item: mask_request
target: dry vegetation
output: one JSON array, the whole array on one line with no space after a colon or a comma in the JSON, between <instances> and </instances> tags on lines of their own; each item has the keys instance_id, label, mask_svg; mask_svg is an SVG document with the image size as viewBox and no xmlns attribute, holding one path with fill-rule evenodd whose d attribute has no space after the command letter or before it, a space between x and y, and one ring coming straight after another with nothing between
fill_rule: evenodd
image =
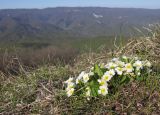
<instances>
[{"instance_id":1,"label":"dry vegetation","mask_svg":"<svg viewBox=\"0 0 160 115\"><path fill-rule=\"evenodd\" d=\"M157 69L157 72L160 68L160 25L152 25L152 29L147 28L151 35L150 37L142 37L139 39L132 40L126 45L117 52L116 54L119 55L123 54L128 55L132 55L136 54L142 57L149 59L153 64L155 68L153 69Z\"/></svg>"},{"instance_id":2,"label":"dry vegetation","mask_svg":"<svg viewBox=\"0 0 160 115\"><path fill-rule=\"evenodd\" d=\"M64 55L72 55L72 57L68 56L66 62L71 59L75 59L73 64L67 63L66 65L46 66L41 67L38 69L31 72L27 72L21 68L19 69L23 72L18 76L11 75L7 78L1 71L0 80L0 88L1 92L0 97L0 113L3 114L52 114L109 114L107 115L114 114L150 114L159 115L160 113L160 71L158 67L160 66L160 36L159 31L155 30L156 31L151 38L145 37L138 39L132 40L126 45L118 49L114 52L103 51L99 53L90 53L82 54L76 57L72 54L74 52L67 53L67 49L56 52L58 53L60 52ZM128 84L123 87L119 87L119 91L115 94L108 95L107 97L103 97L95 98L89 101L82 97L78 97L74 96L70 98L66 97L64 93L64 88L63 81L67 79L70 76L75 76L82 70L88 68L95 63L107 61L110 57L114 56L123 55L137 55L143 58L148 59L153 63L153 70L152 75L148 76L147 80L142 82L134 81ZM47 58L45 52L54 50L47 50L45 51L41 51L37 52L38 59L33 55L28 57L35 58L31 60L34 62L42 61L40 59ZM53 55L52 55L54 60L54 53ZM44 55L46 57L40 57Z\"/></svg>"},{"instance_id":3,"label":"dry vegetation","mask_svg":"<svg viewBox=\"0 0 160 115\"><path fill-rule=\"evenodd\" d=\"M31 48L21 49L15 49L15 50L11 52L6 50L1 52L0 55L0 61L1 65L0 66L0 70L6 74L12 74L16 75L19 74L22 68L26 70L27 71L32 70L39 67L39 66L46 65L57 65L62 64L60 65L71 64L69 65L73 64L75 58L78 53L78 51L73 49L69 47L63 48L64 49L51 46L48 47L40 49L35 49L35 50Z\"/></svg>"}]
</instances>

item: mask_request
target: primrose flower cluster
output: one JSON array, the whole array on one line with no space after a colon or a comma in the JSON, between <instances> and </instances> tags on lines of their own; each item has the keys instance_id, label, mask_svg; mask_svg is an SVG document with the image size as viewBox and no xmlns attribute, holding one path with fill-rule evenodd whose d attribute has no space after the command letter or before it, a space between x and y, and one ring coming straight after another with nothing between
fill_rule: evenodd
<instances>
[{"instance_id":1,"label":"primrose flower cluster","mask_svg":"<svg viewBox=\"0 0 160 115\"><path fill-rule=\"evenodd\" d=\"M73 94L78 95L82 95L88 98L91 97L97 97L95 96L101 95L105 96L108 94L111 89L109 89L109 87L113 87L115 83L120 85L128 81L136 79L142 78L146 75L145 74L150 72L151 70L151 63L147 60L143 61L141 60L137 57L129 57L124 56L117 58L113 58L111 61L106 64L102 63L98 64L99 65L95 64L89 71L90 72L82 71L77 78L70 78L66 81L65 82L67 87L66 88L66 92L68 97L72 96Z\"/></svg>"}]
</instances>

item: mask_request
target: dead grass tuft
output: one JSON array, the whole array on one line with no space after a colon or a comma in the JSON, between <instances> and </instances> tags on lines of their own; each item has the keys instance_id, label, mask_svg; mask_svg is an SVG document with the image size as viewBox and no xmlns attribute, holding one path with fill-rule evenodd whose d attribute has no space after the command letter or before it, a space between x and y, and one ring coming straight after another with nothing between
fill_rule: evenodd
<instances>
[{"instance_id":1,"label":"dead grass tuft","mask_svg":"<svg viewBox=\"0 0 160 115\"><path fill-rule=\"evenodd\" d=\"M123 54L130 55L134 55L147 56L145 57L149 59L153 62L158 63L160 62L160 25L156 25L156 26L153 27L155 28L149 29L148 28L148 32L150 30L150 37L142 37L139 39L131 39L131 41L126 45L119 50L117 51L117 55L121 55Z\"/></svg>"}]
</instances>

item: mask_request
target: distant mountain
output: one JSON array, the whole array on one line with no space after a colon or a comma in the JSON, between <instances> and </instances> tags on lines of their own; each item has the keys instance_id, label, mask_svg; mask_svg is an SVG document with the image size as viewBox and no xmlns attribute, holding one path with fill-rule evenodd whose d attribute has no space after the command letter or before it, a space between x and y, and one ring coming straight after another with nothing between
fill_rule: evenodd
<instances>
[{"instance_id":1,"label":"distant mountain","mask_svg":"<svg viewBox=\"0 0 160 115\"><path fill-rule=\"evenodd\" d=\"M56 39L74 37L84 37L107 36L112 36L121 34L128 35L132 34L134 27L140 28L144 26L148 26L149 24L158 23L160 22L160 10L144 9L122 8L113 8L93 7L60 7L56 8L36 9L12 9L0 10L0 41L10 41L37 40L52 39Z\"/></svg>"}]
</instances>

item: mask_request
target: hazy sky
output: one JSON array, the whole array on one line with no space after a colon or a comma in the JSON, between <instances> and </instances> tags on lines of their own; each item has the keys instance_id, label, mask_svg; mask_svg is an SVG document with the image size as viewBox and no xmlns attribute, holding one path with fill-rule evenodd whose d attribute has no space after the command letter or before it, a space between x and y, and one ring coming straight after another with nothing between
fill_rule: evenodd
<instances>
[{"instance_id":1,"label":"hazy sky","mask_svg":"<svg viewBox=\"0 0 160 115\"><path fill-rule=\"evenodd\" d=\"M0 9L13 8L43 8L50 7L67 6L93 6L110 7L124 7L131 8L129 7L136 8L143 8L160 9L160 0L0 0Z\"/></svg>"}]
</instances>

